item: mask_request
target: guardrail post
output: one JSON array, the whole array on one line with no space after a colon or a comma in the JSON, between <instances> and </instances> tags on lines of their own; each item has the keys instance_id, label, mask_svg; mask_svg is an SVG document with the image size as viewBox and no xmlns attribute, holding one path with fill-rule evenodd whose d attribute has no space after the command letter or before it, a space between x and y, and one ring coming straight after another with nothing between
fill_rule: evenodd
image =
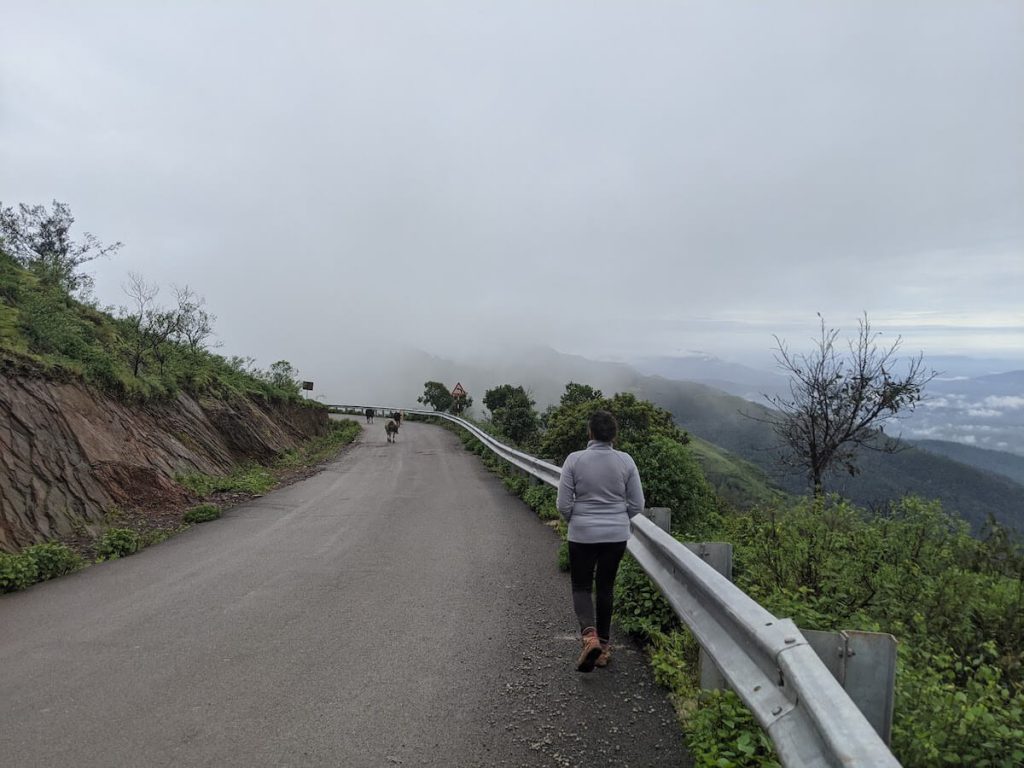
<instances>
[{"instance_id":1,"label":"guardrail post","mask_svg":"<svg viewBox=\"0 0 1024 768\"><path fill-rule=\"evenodd\" d=\"M720 574L732 581L732 558L733 552L731 543L723 542L682 542L687 548L706 562ZM699 651L698 669L701 688L707 690L723 690L728 688L726 678L702 646Z\"/></svg>"},{"instance_id":2,"label":"guardrail post","mask_svg":"<svg viewBox=\"0 0 1024 768\"><path fill-rule=\"evenodd\" d=\"M885 743L890 744L894 704L897 646L896 638L892 634L847 630L835 632L802 629L802 633L812 648Z\"/></svg>"},{"instance_id":3,"label":"guardrail post","mask_svg":"<svg viewBox=\"0 0 1024 768\"><path fill-rule=\"evenodd\" d=\"M662 530L666 532L670 532L671 516L671 508L658 507L656 508L648 508L643 511L643 514L650 519Z\"/></svg>"}]
</instances>

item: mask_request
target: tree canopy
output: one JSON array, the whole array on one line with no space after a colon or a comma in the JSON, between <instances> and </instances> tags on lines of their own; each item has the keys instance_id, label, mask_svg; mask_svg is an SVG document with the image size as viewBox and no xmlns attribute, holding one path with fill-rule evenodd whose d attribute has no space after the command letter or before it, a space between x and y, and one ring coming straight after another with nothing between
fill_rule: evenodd
<instances>
[{"instance_id":1,"label":"tree canopy","mask_svg":"<svg viewBox=\"0 0 1024 768\"><path fill-rule=\"evenodd\" d=\"M674 422L669 412L630 393L619 393L610 398L603 397L600 390L570 381L559 405L546 412L546 427L539 440L541 455L561 463L569 453L586 448L587 442L587 426L590 415L596 410L606 410L614 415L620 428L614 445L631 455L637 464L648 507L669 507L672 511L672 527L677 530L703 528L717 513L717 498L688 447L689 438Z\"/></svg>"},{"instance_id":2,"label":"tree canopy","mask_svg":"<svg viewBox=\"0 0 1024 768\"><path fill-rule=\"evenodd\" d=\"M491 421L503 435L519 446L526 446L536 438L540 425L539 417L534 408L535 402L522 386L504 384L486 391L483 401L485 405L491 412Z\"/></svg>"},{"instance_id":3,"label":"tree canopy","mask_svg":"<svg viewBox=\"0 0 1024 768\"><path fill-rule=\"evenodd\" d=\"M447 412L452 405L454 399L451 394L447 386L441 382L431 380L424 383L424 390L422 395L417 398L417 402L430 406L436 411Z\"/></svg>"},{"instance_id":4,"label":"tree canopy","mask_svg":"<svg viewBox=\"0 0 1024 768\"><path fill-rule=\"evenodd\" d=\"M50 211L41 205L19 204L17 209L0 205L0 247L45 283L56 286L69 294L88 292L92 285L92 277L81 272L81 266L89 261L115 253L123 245L119 242L104 246L92 233L83 233L78 241L71 238L70 231L75 220L68 204L54 200Z\"/></svg>"}]
</instances>

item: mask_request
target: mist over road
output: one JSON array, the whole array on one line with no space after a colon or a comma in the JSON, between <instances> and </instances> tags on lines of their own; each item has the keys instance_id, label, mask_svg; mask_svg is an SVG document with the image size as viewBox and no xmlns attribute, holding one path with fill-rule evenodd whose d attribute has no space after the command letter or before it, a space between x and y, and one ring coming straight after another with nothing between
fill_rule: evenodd
<instances>
[{"instance_id":1,"label":"mist over road","mask_svg":"<svg viewBox=\"0 0 1024 768\"><path fill-rule=\"evenodd\" d=\"M314 477L268 495L141 553L0 598L0 752L6 765L29 766L420 766L683 765L687 763L674 713L663 692L653 685L641 652L622 643L611 668L583 676L572 670L576 641L567 577L556 568L557 538L446 430L407 422L394 446L387 444L380 418L354 447Z\"/></svg>"}]
</instances>

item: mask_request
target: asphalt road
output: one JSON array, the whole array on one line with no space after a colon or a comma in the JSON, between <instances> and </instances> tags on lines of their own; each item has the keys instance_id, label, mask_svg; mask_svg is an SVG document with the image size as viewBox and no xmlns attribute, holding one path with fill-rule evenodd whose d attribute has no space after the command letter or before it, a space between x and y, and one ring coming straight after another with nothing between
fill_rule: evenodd
<instances>
[{"instance_id":1,"label":"asphalt road","mask_svg":"<svg viewBox=\"0 0 1024 768\"><path fill-rule=\"evenodd\" d=\"M621 645L610 668L582 676L572 666L578 646L567 577L556 568L557 537L447 432L437 427L408 422L395 445L388 445L380 418L355 445L316 476L256 500L141 553L0 598L0 763L11 766L135 767L140 766L677 766L689 764L672 709L635 646Z\"/></svg>"}]
</instances>

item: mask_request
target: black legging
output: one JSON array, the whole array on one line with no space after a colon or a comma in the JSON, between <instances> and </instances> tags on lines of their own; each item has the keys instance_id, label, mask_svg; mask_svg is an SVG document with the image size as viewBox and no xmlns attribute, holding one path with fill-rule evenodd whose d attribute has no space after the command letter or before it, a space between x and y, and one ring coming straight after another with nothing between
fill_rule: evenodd
<instances>
[{"instance_id":1,"label":"black legging","mask_svg":"<svg viewBox=\"0 0 1024 768\"><path fill-rule=\"evenodd\" d=\"M613 599L613 589L618 567L626 548L626 542L594 543L568 542L573 605L582 630L594 626L603 641L609 641ZM596 585L596 622L594 593Z\"/></svg>"}]
</instances>

